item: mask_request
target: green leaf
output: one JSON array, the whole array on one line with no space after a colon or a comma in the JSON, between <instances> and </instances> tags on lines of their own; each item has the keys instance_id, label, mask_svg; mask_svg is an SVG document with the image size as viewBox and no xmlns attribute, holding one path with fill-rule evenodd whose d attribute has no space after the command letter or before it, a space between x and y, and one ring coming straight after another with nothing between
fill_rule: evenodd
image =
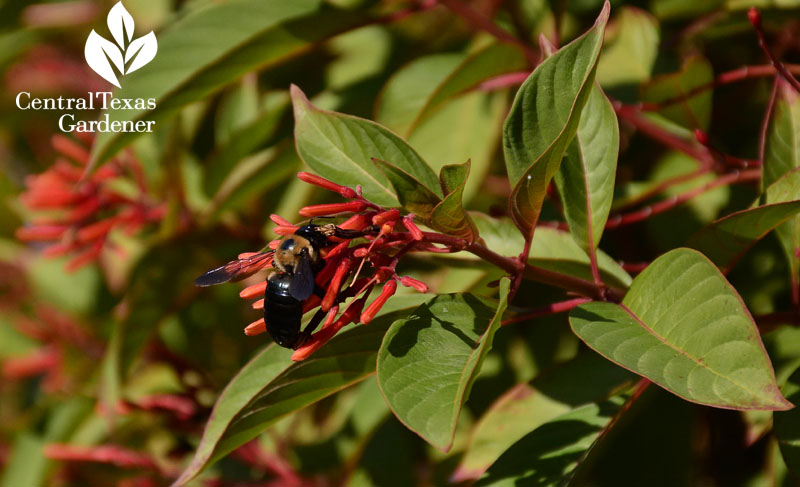
<instances>
[{"instance_id":1,"label":"green leaf","mask_svg":"<svg viewBox=\"0 0 800 487\"><path fill-rule=\"evenodd\" d=\"M176 487L184 485L210 465L262 432L282 417L316 402L365 378L374 373L377 351L386 330L398 314L387 314L375 319L369 326L359 326L340 334L309 358L301 362L291 362L292 350L271 344L258 354L232 379L218 398L207 424L200 443L190 464L172 486Z\"/></svg>"},{"instance_id":2,"label":"green leaf","mask_svg":"<svg viewBox=\"0 0 800 487\"><path fill-rule=\"evenodd\" d=\"M487 46L468 56L457 54L438 54L426 56L415 60L395 73L384 88L377 111L377 120L404 136L410 136L420 124L435 112L444 102L473 88L483 81L499 75L524 69L526 65L526 59L519 48L510 44L496 43Z\"/></svg>"},{"instance_id":3,"label":"green leaf","mask_svg":"<svg viewBox=\"0 0 800 487\"><path fill-rule=\"evenodd\" d=\"M440 197L411 175L389 162L381 160L377 158L372 158L373 162L389 180L396 193L401 206L410 212L414 213L427 220L431 217L434 209L441 201Z\"/></svg>"},{"instance_id":4,"label":"green leaf","mask_svg":"<svg viewBox=\"0 0 800 487\"><path fill-rule=\"evenodd\" d=\"M635 7L623 6L608 26L603 51L598 62L597 73L597 81L605 87L629 84L636 84L649 80L658 54L659 38L660 37L658 20L648 12Z\"/></svg>"},{"instance_id":5,"label":"green leaf","mask_svg":"<svg viewBox=\"0 0 800 487\"><path fill-rule=\"evenodd\" d=\"M613 195L619 145L619 130L616 115L612 106L599 87L595 85L590 91L589 98L582 113L577 133L566 152L565 157L555 178L570 231L578 244L587 252L594 252L600 241L610 211Z\"/></svg>"},{"instance_id":6,"label":"green leaf","mask_svg":"<svg viewBox=\"0 0 800 487\"><path fill-rule=\"evenodd\" d=\"M764 161L764 178L761 187L766 188L791 170L800 166L800 97L786 81L780 81L775 88L775 97L769 118L764 140L762 157Z\"/></svg>"},{"instance_id":7,"label":"green leaf","mask_svg":"<svg viewBox=\"0 0 800 487\"><path fill-rule=\"evenodd\" d=\"M457 236L466 239L470 242L474 241L478 236L477 229L469 216L463 207L462 199L464 190L470 171L470 160L463 164L449 165L443 167L440 174L440 181L445 197L434 209L429 224L435 229L446 234Z\"/></svg>"},{"instance_id":8,"label":"green leaf","mask_svg":"<svg viewBox=\"0 0 800 487\"><path fill-rule=\"evenodd\" d=\"M341 14L331 9L321 8L321 0L299 0L288 2L281 0L235 0L221 3L214 2L194 10L158 35L158 54L150 64L124 78L123 88L114 93L115 98L156 100L156 107L130 110L107 110L111 121L161 120L185 105L202 99L251 70L271 67L312 47L314 43L355 25L359 21L351 14ZM94 165L103 163L141 133L132 132L100 133L93 147L92 160Z\"/></svg>"},{"instance_id":9,"label":"green leaf","mask_svg":"<svg viewBox=\"0 0 800 487\"><path fill-rule=\"evenodd\" d=\"M584 304L570 312L570 321L573 331L588 345L613 362L647 378L660 386L686 400L715 407L735 409L782 410L791 408L778 389L772 367L752 318L740 297L715 266L698 251L682 248L660 256L636 278L621 304L598 302Z\"/></svg>"},{"instance_id":10,"label":"green leaf","mask_svg":"<svg viewBox=\"0 0 800 487\"><path fill-rule=\"evenodd\" d=\"M440 450L447 451L451 447L460 411L468 396L483 359L491 347L494 334L499 327L507 303L510 281L503 278L500 285L500 302L495 304L468 294L440 295L418 308L408 317L393 323L385 337L378 355L377 368L379 386L393 412L403 424Z\"/></svg>"},{"instance_id":11,"label":"green leaf","mask_svg":"<svg viewBox=\"0 0 800 487\"><path fill-rule=\"evenodd\" d=\"M693 89L713 81L714 76L713 69L709 61L700 55L693 55L684 61L679 71L654 77L642 90L642 99L647 102L655 103L685 95ZM663 108L655 112L687 128L708 130L711 118L712 100L712 90L706 90L678 103Z\"/></svg>"},{"instance_id":12,"label":"green leaf","mask_svg":"<svg viewBox=\"0 0 800 487\"><path fill-rule=\"evenodd\" d=\"M503 145L507 171L513 188L509 203L513 221L527 238L531 238L537 223L548 185L557 171L566 150L577 130L581 112L588 98L592 86L610 7L607 1L593 27L583 35L564 47L541 63L519 89L503 128Z\"/></svg>"},{"instance_id":13,"label":"green leaf","mask_svg":"<svg viewBox=\"0 0 800 487\"><path fill-rule=\"evenodd\" d=\"M566 485L583 457L589 452L623 404L623 397L617 396L598 404L591 404L578 408L542 425L518 441L501 456L475 485L479 487L538 487Z\"/></svg>"},{"instance_id":14,"label":"green leaf","mask_svg":"<svg viewBox=\"0 0 800 487\"><path fill-rule=\"evenodd\" d=\"M762 146L763 173L762 184L766 191L766 198L772 202L776 201L770 198L768 187L775 184L785 176L782 187L773 189L773 193L788 191L798 194L795 188L799 186L795 181L798 176L789 176L796 168L800 167L800 97L787 82L777 81L773 102ZM796 217L777 228L776 233L789 265L790 279L794 288L800 287L800 263L795 253L800 246L800 217Z\"/></svg>"},{"instance_id":15,"label":"green leaf","mask_svg":"<svg viewBox=\"0 0 800 487\"><path fill-rule=\"evenodd\" d=\"M773 425L781 453L789 469L796 474L800 471L800 408L795 408L788 411L778 411L773 413ZM800 367L791 374L781 390L787 400L796 405L800 402Z\"/></svg>"},{"instance_id":16,"label":"green leaf","mask_svg":"<svg viewBox=\"0 0 800 487\"><path fill-rule=\"evenodd\" d=\"M371 162L372 158L388 161L415 179L438 196L442 196L435 173L419 155L402 139L377 123L356 117L319 109L313 106L299 88L293 85L291 91L295 116L295 138L299 155L317 173L340 184L352 186L361 185L365 197L382 206L397 206L397 198L386 176Z\"/></svg>"},{"instance_id":17,"label":"green leaf","mask_svg":"<svg viewBox=\"0 0 800 487\"><path fill-rule=\"evenodd\" d=\"M736 212L717 220L696 233L687 241L687 246L699 250L726 273L737 263L741 256L759 240L779 225L797 214L800 210L800 201L785 202L765 205Z\"/></svg>"},{"instance_id":18,"label":"green leaf","mask_svg":"<svg viewBox=\"0 0 800 487\"><path fill-rule=\"evenodd\" d=\"M636 376L612 364L599 355L589 351L568 362L557 366L552 372L541 375L531 382L516 385L495 401L475 425L466 451L452 480L459 481L477 478L509 448L520 439L543 424L579 406L605 398Z\"/></svg>"}]
</instances>

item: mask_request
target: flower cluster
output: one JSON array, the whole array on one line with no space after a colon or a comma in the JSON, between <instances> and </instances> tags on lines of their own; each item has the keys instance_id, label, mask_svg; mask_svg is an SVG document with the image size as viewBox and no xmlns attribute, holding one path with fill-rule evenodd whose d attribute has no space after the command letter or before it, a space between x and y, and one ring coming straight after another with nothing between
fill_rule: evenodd
<instances>
[{"instance_id":1,"label":"flower cluster","mask_svg":"<svg viewBox=\"0 0 800 487\"><path fill-rule=\"evenodd\" d=\"M346 230L363 231L369 228L376 231L366 233L363 240L354 241L329 237L330 246L320 250L326 264L316 275L316 284L325 291L324 297L313 295L303 303L303 313L319 308L308 326L312 328L322 323L321 329L295 351L292 360L303 360L321 347L346 325L357 322L368 324L396 291L398 283L424 293L428 290L427 284L408 276L401 276L396 273L396 266L402 257L411 251L428 251L438 249L431 243L426 241L425 235L414 222L414 214L403 216L398 209L386 209L363 198L360 190L342 186L310 173L301 172L297 175L303 181L335 192L351 201L340 203L309 206L300 210L300 215L306 217L332 216L347 213L356 213L337 227ZM276 214L270 218L276 223L275 233L283 236L293 234L300 228ZM267 281L246 287L239 295L246 300L264 296ZM261 319L244 328L247 335L256 335L266 331L265 319ZM263 269L273 262L269 258L260 261L251 271ZM264 298L253 302L254 309L264 309ZM372 291L380 285L379 295L368 303ZM280 239L270 242L270 248L275 249L281 243ZM240 254L239 259L247 259L257 254Z\"/></svg>"},{"instance_id":2,"label":"flower cluster","mask_svg":"<svg viewBox=\"0 0 800 487\"><path fill-rule=\"evenodd\" d=\"M146 225L160 220L164 214L165 207L149 201L147 197L148 187L139 162L129 154L117 157L91 174L85 174L91 157L87 148L92 143L92 134L75 134L81 136L81 141L59 135L53 137L52 144L59 156L54 165L41 174L29 176L26 180L27 189L20 197L22 203L36 214L31 223L17 230L16 237L23 242L37 242L47 244L44 253L47 257L71 254L72 258L67 265L67 270L74 270L98 259L107 242L111 229L120 228L133 235ZM125 183L132 183L130 191L121 191Z\"/></svg>"}]
</instances>

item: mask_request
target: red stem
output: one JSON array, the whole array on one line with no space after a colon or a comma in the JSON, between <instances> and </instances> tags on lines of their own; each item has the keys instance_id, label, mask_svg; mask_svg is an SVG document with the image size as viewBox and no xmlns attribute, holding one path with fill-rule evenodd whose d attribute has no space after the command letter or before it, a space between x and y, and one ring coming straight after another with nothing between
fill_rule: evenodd
<instances>
[{"instance_id":1,"label":"red stem","mask_svg":"<svg viewBox=\"0 0 800 487\"><path fill-rule=\"evenodd\" d=\"M461 0L438 0L440 4L444 5L454 13L476 28L484 31L490 34L502 42L516 45L521 48L529 62L532 66L536 66L539 62L540 57L539 53L524 42L496 25L493 21L477 11L473 9Z\"/></svg>"},{"instance_id":2,"label":"red stem","mask_svg":"<svg viewBox=\"0 0 800 487\"><path fill-rule=\"evenodd\" d=\"M568 300L551 304L543 307L519 314L502 322L501 326L522 322L549 315L568 311L582 304L593 301L591 299L585 298L577 298Z\"/></svg>"},{"instance_id":3,"label":"red stem","mask_svg":"<svg viewBox=\"0 0 800 487\"><path fill-rule=\"evenodd\" d=\"M753 26L758 38L759 45L771 63L779 74L790 83L791 86L800 94L800 83L788 70L785 65L776 59L767 44L761 22L761 16L759 10L752 6L748 14L748 18Z\"/></svg>"},{"instance_id":4,"label":"red stem","mask_svg":"<svg viewBox=\"0 0 800 487\"><path fill-rule=\"evenodd\" d=\"M613 105L618 116L628 121L644 134L668 147L678 150L700 161L704 168L713 166L714 159L707 149L698 146L694 143L670 133L642 116L641 112L638 108L615 101Z\"/></svg>"},{"instance_id":5,"label":"red stem","mask_svg":"<svg viewBox=\"0 0 800 487\"><path fill-rule=\"evenodd\" d=\"M522 275L526 278L594 298L603 300L610 299L620 299L623 293L619 290L607 289L590 281L525 263L513 258L505 257L494 252L478 243L468 243L466 240L441 234L429 232L423 232L426 241L445 245L455 250L465 250L503 269L513 276L518 276L522 268ZM413 238L409 233L409 239Z\"/></svg>"},{"instance_id":6,"label":"red stem","mask_svg":"<svg viewBox=\"0 0 800 487\"><path fill-rule=\"evenodd\" d=\"M687 92L676 97L656 102L642 102L637 106L643 111L656 111L687 100L705 91L729 84L749 79L773 76L778 72L774 65L757 65L753 66L747 66L723 73L719 75L711 82L693 88ZM800 74L800 65L783 65L791 72Z\"/></svg>"},{"instance_id":7,"label":"red stem","mask_svg":"<svg viewBox=\"0 0 800 487\"><path fill-rule=\"evenodd\" d=\"M607 229L613 228L638 222L646 219L653 215L665 212L689 200L714 188L739 182L752 181L758 181L761 176L761 170L752 169L754 170L736 171L723 175L709 183L681 194L673 196L667 199L633 212L622 214L618 214L610 217L606 225Z\"/></svg>"}]
</instances>

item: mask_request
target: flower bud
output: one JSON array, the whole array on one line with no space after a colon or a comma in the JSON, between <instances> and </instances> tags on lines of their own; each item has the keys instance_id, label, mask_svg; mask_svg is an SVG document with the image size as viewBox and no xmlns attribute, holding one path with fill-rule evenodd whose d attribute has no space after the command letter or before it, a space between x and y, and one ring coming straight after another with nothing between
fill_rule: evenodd
<instances>
[{"instance_id":1,"label":"flower bud","mask_svg":"<svg viewBox=\"0 0 800 487\"><path fill-rule=\"evenodd\" d=\"M350 212L358 213L366 209L368 205L362 201L353 201L344 203L325 204L315 205L302 208L299 212L299 214L305 217L326 216Z\"/></svg>"},{"instance_id":2,"label":"flower bud","mask_svg":"<svg viewBox=\"0 0 800 487\"><path fill-rule=\"evenodd\" d=\"M415 279L408 276L403 276L400 281L402 285L407 287L411 287L421 293L425 293L428 292L428 286L423 282Z\"/></svg>"},{"instance_id":3,"label":"flower bud","mask_svg":"<svg viewBox=\"0 0 800 487\"><path fill-rule=\"evenodd\" d=\"M306 172L301 172L296 176L303 181L334 192L338 193L343 197L351 199L357 196L356 191L348 187L340 185L317 175Z\"/></svg>"}]
</instances>

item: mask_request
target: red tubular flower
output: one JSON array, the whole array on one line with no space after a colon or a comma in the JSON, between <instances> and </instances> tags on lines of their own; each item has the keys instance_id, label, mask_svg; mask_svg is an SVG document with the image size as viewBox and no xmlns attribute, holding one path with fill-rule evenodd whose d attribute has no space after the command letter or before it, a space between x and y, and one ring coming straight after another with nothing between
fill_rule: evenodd
<instances>
[{"instance_id":1,"label":"red tubular flower","mask_svg":"<svg viewBox=\"0 0 800 487\"><path fill-rule=\"evenodd\" d=\"M360 212L364 210L368 207L368 204L362 201L350 201L352 202L314 205L302 208L299 212L300 215L305 217L328 216L351 212Z\"/></svg>"},{"instance_id":2,"label":"red tubular flower","mask_svg":"<svg viewBox=\"0 0 800 487\"><path fill-rule=\"evenodd\" d=\"M331 280L326 293L322 301L321 308L324 311L328 311L333 305L338 295L341 285L345 278L349 273L353 262L348 259L343 259L339 264Z\"/></svg>"},{"instance_id":3,"label":"red tubular flower","mask_svg":"<svg viewBox=\"0 0 800 487\"><path fill-rule=\"evenodd\" d=\"M352 216L347 220L339 225L337 225L341 228L351 230L361 230L365 228L371 224L372 218L378 213L374 212L369 212L363 213L356 214Z\"/></svg>"},{"instance_id":4,"label":"red tubular flower","mask_svg":"<svg viewBox=\"0 0 800 487\"><path fill-rule=\"evenodd\" d=\"M396 221L401 217L399 210L395 209L391 209L380 213L374 216L372 220L373 224L381 226L387 223Z\"/></svg>"},{"instance_id":5,"label":"red tubular flower","mask_svg":"<svg viewBox=\"0 0 800 487\"><path fill-rule=\"evenodd\" d=\"M250 299L254 298L258 296L263 296L266 290L267 281L249 286L240 292L240 297L244 299Z\"/></svg>"},{"instance_id":6,"label":"red tubular flower","mask_svg":"<svg viewBox=\"0 0 800 487\"><path fill-rule=\"evenodd\" d=\"M377 314L390 297L395 294L397 287L396 281L390 280L385 283L380 294L363 312L360 317L360 322L367 325Z\"/></svg>"},{"instance_id":7,"label":"red tubular flower","mask_svg":"<svg viewBox=\"0 0 800 487\"><path fill-rule=\"evenodd\" d=\"M247 336L255 336L260 334L266 332L266 324L264 318L260 318L260 319L252 323L245 328L244 331Z\"/></svg>"},{"instance_id":8,"label":"red tubular flower","mask_svg":"<svg viewBox=\"0 0 800 487\"><path fill-rule=\"evenodd\" d=\"M83 177L91 155L86 144L91 144L91 138L81 134L81 140L61 135L52 137L52 146L61 155L51 167L43 173L26 177L26 190L20 197L21 202L31 210L48 210L45 217L34 215L33 224L18 229L16 235L18 239L27 242L54 242L43 251L46 256L75 254L67 266L67 270L73 270L92 262L98 260L112 230L118 228L131 234L140 230L147 224L159 221L164 213L164 205L156 206L146 199L146 184L140 176L142 172L138 161L128 155L113 160L93 173ZM129 197L115 192L113 181L120 178L131 178L136 180L140 194Z\"/></svg>"},{"instance_id":9,"label":"red tubular flower","mask_svg":"<svg viewBox=\"0 0 800 487\"><path fill-rule=\"evenodd\" d=\"M23 227L16 231L16 238L24 242L33 241L45 241L60 240L63 235L69 227L62 225L48 225L44 226Z\"/></svg>"},{"instance_id":10,"label":"red tubular flower","mask_svg":"<svg viewBox=\"0 0 800 487\"><path fill-rule=\"evenodd\" d=\"M403 224L415 240L419 241L424 238L424 234L416 225L413 220L416 215L410 214L402 218Z\"/></svg>"},{"instance_id":11,"label":"red tubular flower","mask_svg":"<svg viewBox=\"0 0 800 487\"><path fill-rule=\"evenodd\" d=\"M358 197L356 191L348 187L343 186L311 173L305 172L301 172L296 176L303 181L334 192L339 193L342 197L350 199Z\"/></svg>"},{"instance_id":12,"label":"red tubular flower","mask_svg":"<svg viewBox=\"0 0 800 487\"><path fill-rule=\"evenodd\" d=\"M299 228L299 227L291 225L287 226L279 225L281 226L276 226L273 230L275 234L280 235L291 235L295 233Z\"/></svg>"},{"instance_id":13,"label":"red tubular flower","mask_svg":"<svg viewBox=\"0 0 800 487\"><path fill-rule=\"evenodd\" d=\"M402 285L407 287L411 287L421 293L427 293L428 289L428 285L423 282L408 276L403 276L400 281Z\"/></svg>"},{"instance_id":14,"label":"red tubular flower","mask_svg":"<svg viewBox=\"0 0 800 487\"><path fill-rule=\"evenodd\" d=\"M284 218L279 215L275 214L270 214L270 218L276 225L281 226L294 226L293 224Z\"/></svg>"}]
</instances>

